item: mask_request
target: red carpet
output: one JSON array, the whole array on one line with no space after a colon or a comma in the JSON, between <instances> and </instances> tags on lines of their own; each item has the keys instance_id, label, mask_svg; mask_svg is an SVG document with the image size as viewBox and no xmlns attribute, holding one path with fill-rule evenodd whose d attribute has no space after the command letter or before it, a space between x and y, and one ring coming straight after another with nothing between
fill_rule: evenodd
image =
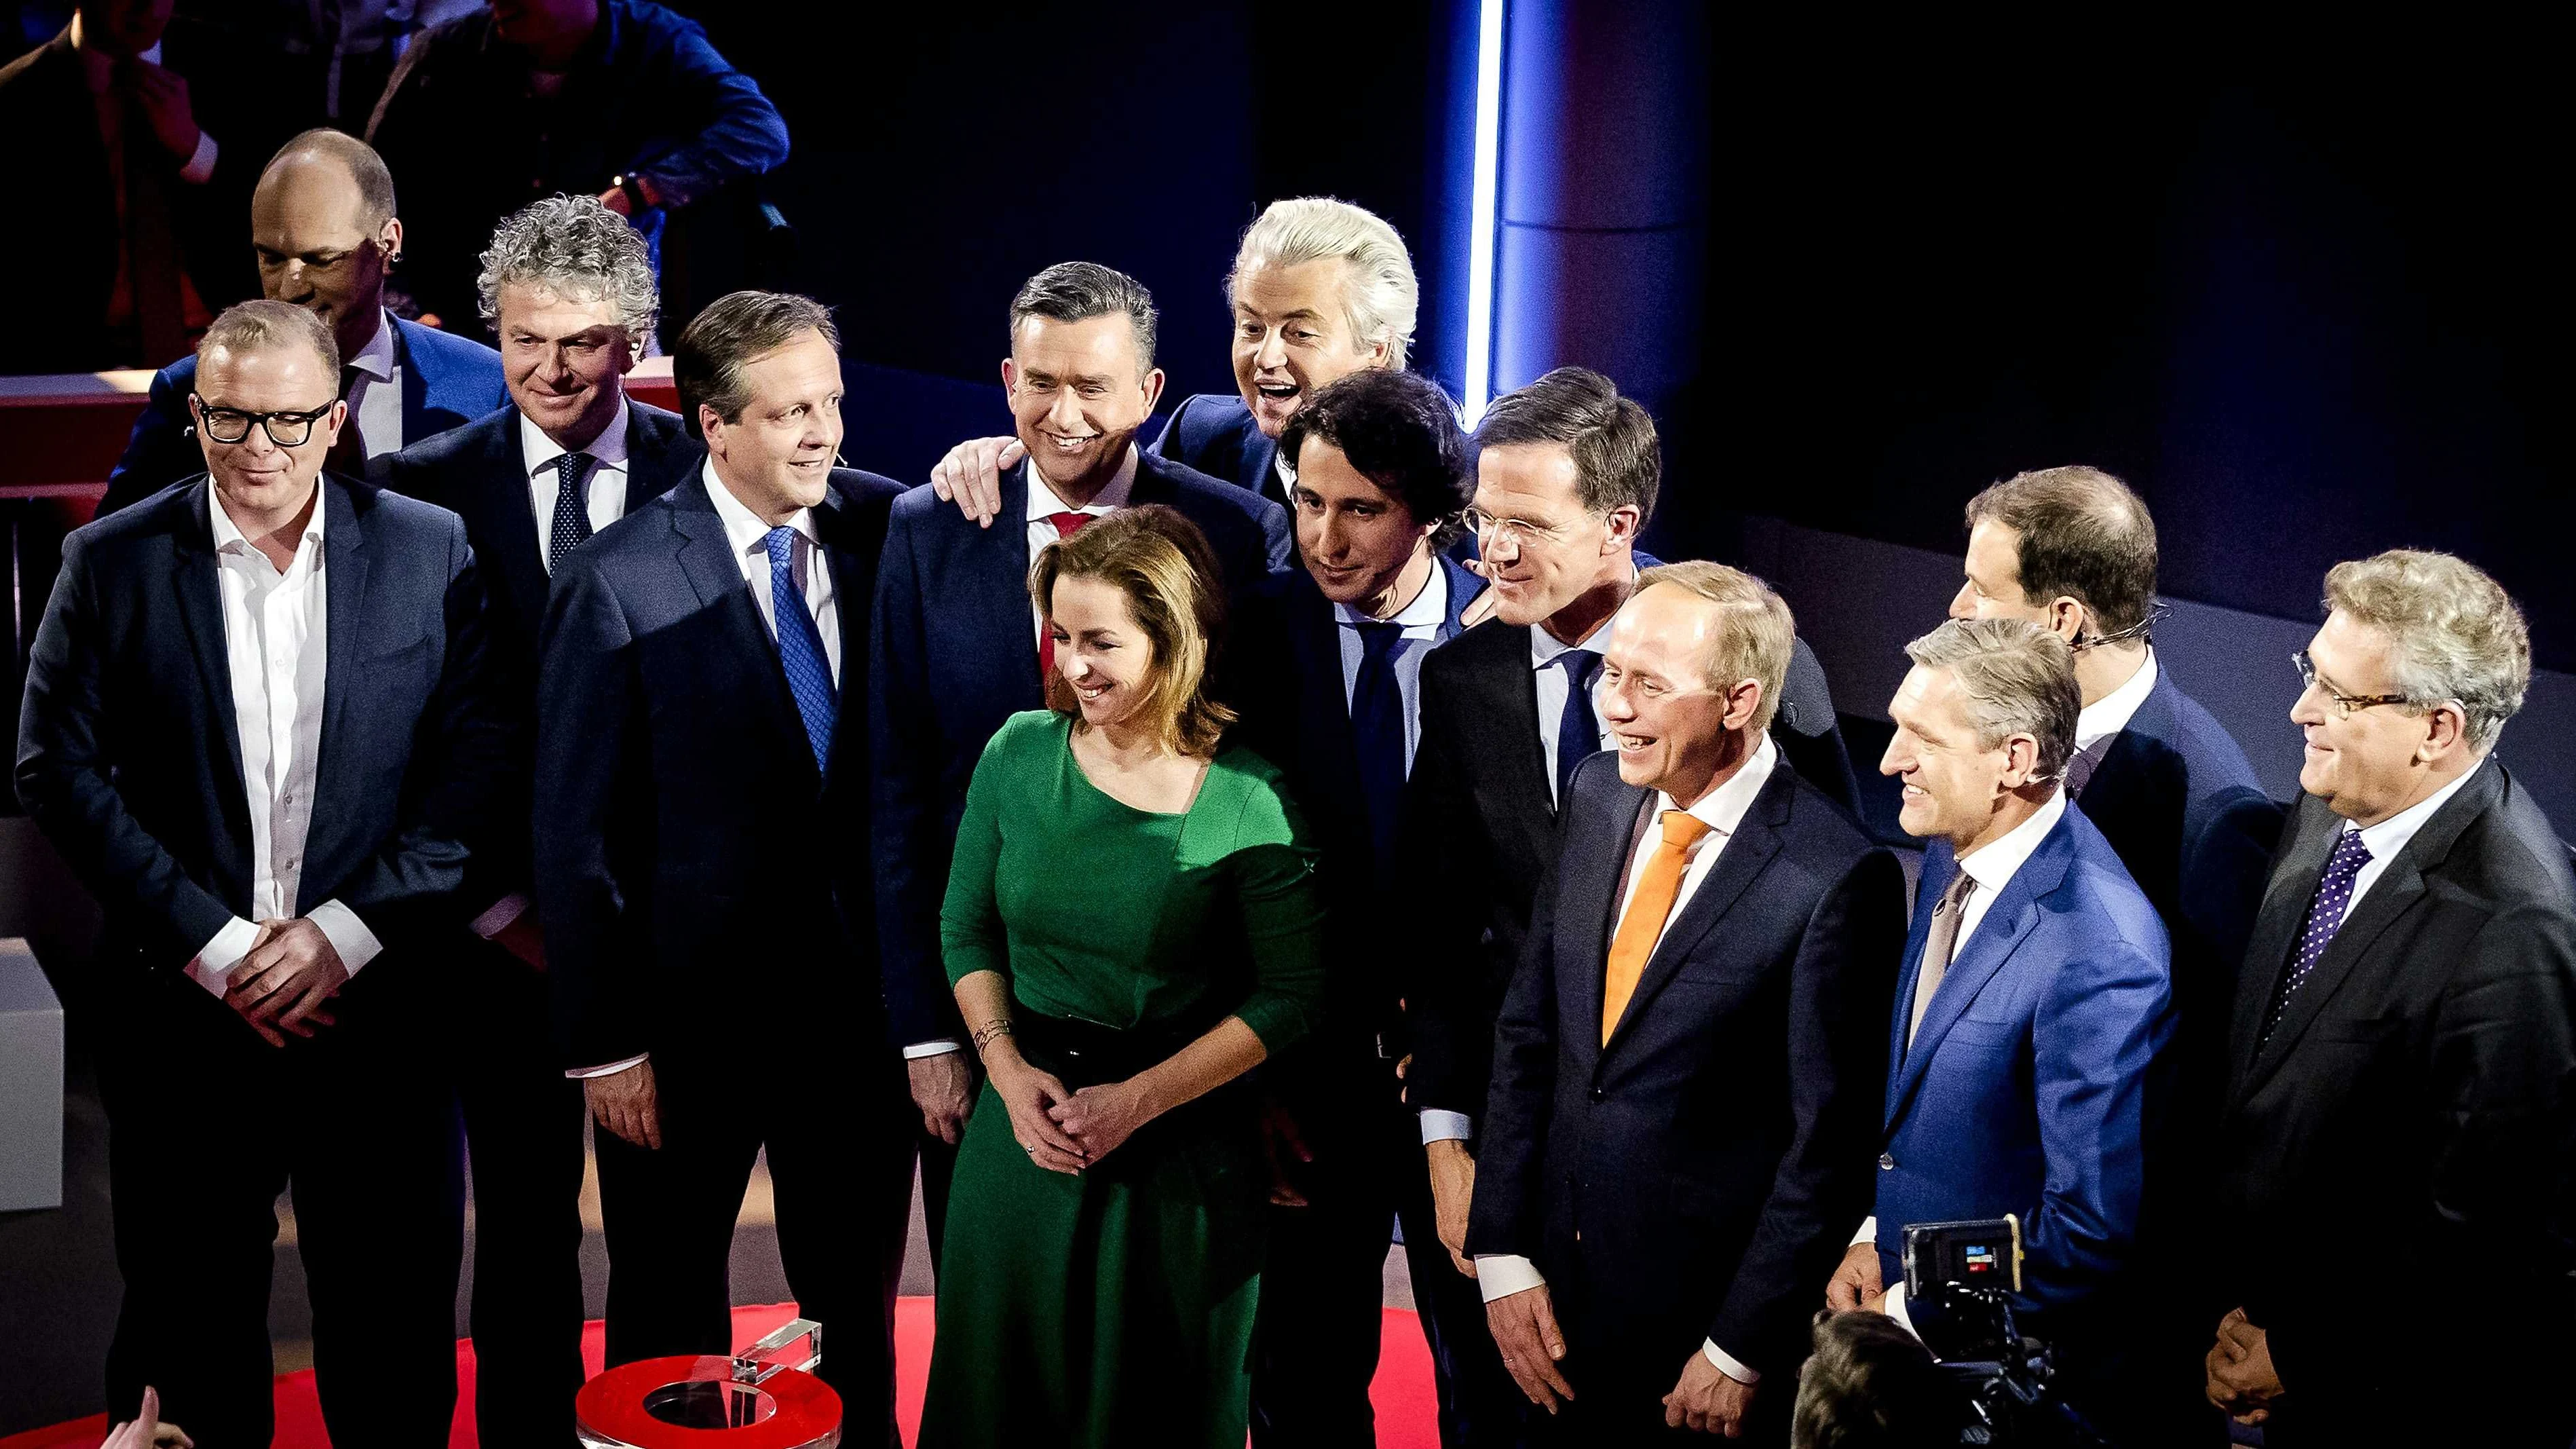
<instances>
[{"instance_id":1,"label":"red carpet","mask_svg":"<svg viewBox=\"0 0 2576 1449\"><path fill-rule=\"evenodd\" d=\"M1429 1356L1412 1313L1401 1309L1384 1310L1380 1367L1372 1388L1380 1449L1437 1449L1436 1407ZM932 1299L908 1296L897 1303L898 1411L908 1443L918 1431L933 1331ZM311 1370L281 1376L276 1382L277 1449L322 1449L330 1443L322 1426ZM103 1416L1 1438L0 1449L97 1449L109 1425ZM792 1316L789 1304L735 1308L734 1325L737 1343L748 1343ZM457 1344L461 1401L470 1391L476 1364L470 1340ZM602 1325L593 1320L585 1330L585 1354L592 1374L602 1367ZM451 1449L473 1449L477 1441L469 1416L461 1407L449 1441Z\"/></svg>"}]
</instances>

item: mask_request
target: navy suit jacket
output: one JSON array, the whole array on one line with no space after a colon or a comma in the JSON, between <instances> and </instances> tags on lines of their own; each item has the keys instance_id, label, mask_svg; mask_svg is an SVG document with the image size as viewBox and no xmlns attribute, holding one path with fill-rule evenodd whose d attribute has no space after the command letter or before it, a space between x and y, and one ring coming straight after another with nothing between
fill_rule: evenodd
<instances>
[{"instance_id":1,"label":"navy suit jacket","mask_svg":"<svg viewBox=\"0 0 2576 1449\"><path fill-rule=\"evenodd\" d=\"M1903 1228L1909 1223L2019 1216L2023 1226L2025 1299L2042 1311L2065 1313L2111 1286L2136 1254L2149 1074L2172 1031L2168 943L2161 921L2097 828L2072 806L1995 898L1950 964L1908 1049L1905 1035L1933 910L1959 871L1947 840L1928 846L1887 1037L1888 1082L1875 1211L1883 1282L1900 1283Z\"/></svg>"},{"instance_id":2,"label":"navy suit jacket","mask_svg":"<svg viewBox=\"0 0 2576 1449\"><path fill-rule=\"evenodd\" d=\"M539 643L551 581L543 565L521 437L521 414L514 404L500 410L407 447L387 461L383 481L387 488L446 508L461 518L490 585L496 671L506 683L511 706L525 715L524 737L532 749ZM630 513L696 473L704 462L704 446L690 437L677 415L629 398L626 512ZM487 905L533 886L527 804L524 800L497 820L498 834L480 847L466 895Z\"/></svg>"},{"instance_id":3,"label":"navy suit jacket","mask_svg":"<svg viewBox=\"0 0 2576 1449\"><path fill-rule=\"evenodd\" d=\"M398 318L394 322L402 366L403 436L406 449L435 434L482 417L508 402L498 353L479 343ZM102 518L186 477L203 472L206 466L187 400L194 387L196 360L190 355L158 371L150 385L147 404L135 423L124 453L109 475L107 492L97 507ZM371 465L371 473L381 472L382 462Z\"/></svg>"},{"instance_id":4,"label":"navy suit jacket","mask_svg":"<svg viewBox=\"0 0 2576 1449\"><path fill-rule=\"evenodd\" d=\"M1184 400L1152 445L1151 452L1207 475L1242 487L1287 508L1293 504L1275 470L1278 441L1262 433L1240 397L1230 394L1196 394Z\"/></svg>"},{"instance_id":5,"label":"navy suit jacket","mask_svg":"<svg viewBox=\"0 0 2576 1449\"><path fill-rule=\"evenodd\" d=\"M112 967L177 972L232 918L251 919L253 849L204 475L72 533L33 651L20 728L17 782L23 803L106 913L104 958ZM451 930L470 914L459 897L471 839L494 808L498 780L515 754L511 716L491 690L482 586L462 523L445 511L326 473L321 481L327 598L325 694L311 822L295 913L335 898L352 908L393 954L426 930Z\"/></svg>"},{"instance_id":6,"label":"navy suit jacket","mask_svg":"<svg viewBox=\"0 0 2576 1449\"><path fill-rule=\"evenodd\" d=\"M1468 1241L1469 1253L1527 1255L1553 1281L1581 1284L1573 1301L1597 1306L1590 1322L1571 1326L1592 1360L1642 1358L1663 1386L1703 1336L1762 1373L1792 1373L1805 1356L1815 1296L1870 1206L1872 1146L1884 1075L1877 1032L1888 1011L1905 913L1902 869L1843 812L1780 760L1702 884L1668 925L1606 1047L1600 1033L1607 961L1636 830L1656 796L1620 780L1616 758L1603 752L1577 767L1560 853L1536 898L1527 947L1500 1016Z\"/></svg>"},{"instance_id":7,"label":"navy suit jacket","mask_svg":"<svg viewBox=\"0 0 2576 1449\"><path fill-rule=\"evenodd\" d=\"M737 1065L787 1033L820 1030L840 1044L882 1033L866 854L868 734L855 689L867 668L868 618L887 509L902 487L880 476L839 468L812 516L832 572L842 653L839 708L825 768L819 771L772 639L702 479L692 477L626 516L569 555L554 580L543 638L536 759L536 882L560 1043L568 1066L598 1065L647 1052Z\"/></svg>"},{"instance_id":8,"label":"navy suit jacket","mask_svg":"<svg viewBox=\"0 0 2576 1449\"><path fill-rule=\"evenodd\" d=\"M989 528L976 525L926 487L911 491L894 504L878 581L868 705L876 765L871 823L887 1001L899 1034L918 1042L954 1031L955 1010L941 956L938 926L954 839L972 772L988 741L1011 714L1043 708L1034 616L1026 581L1031 564L1025 524L1029 482L1024 464L1002 474L1001 512ZM1229 603L1228 655L1256 661L1276 657L1276 573L1287 566L1289 530L1284 509L1149 453L1141 455L1129 503L1171 505L1203 530L1220 564ZM1229 672L1273 677L1257 665L1241 672L1220 668L1220 692Z\"/></svg>"}]
</instances>

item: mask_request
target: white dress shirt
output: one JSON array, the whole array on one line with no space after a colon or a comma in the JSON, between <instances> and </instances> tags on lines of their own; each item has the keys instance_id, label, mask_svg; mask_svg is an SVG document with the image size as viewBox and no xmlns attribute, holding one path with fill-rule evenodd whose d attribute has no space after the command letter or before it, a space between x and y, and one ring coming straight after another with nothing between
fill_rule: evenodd
<instances>
[{"instance_id":1,"label":"white dress shirt","mask_svg":"<svg viewBox=\"0 0 2576 1449\"><path fill-rule=\"evenodd\" d=\"M403 374L394 319L385 313L374 335L355 355L344 359L344 366L358 370L345 397L350 409L344 426L356 426L365 458L372 459L400 451L404 445L402 404Z\"/></svg>"},{"instance_id":2,"label":"white dress shirt","mask_svg":"<svg viewBox=\"0 0 2576 1449\"><path fill-rule=\"evenodd\" d=\"M1361 624L1388 622L1400 626L1399 641L1389 658L1398 686L1405 729L1405 757L1407 777L1419 742L1419 681L1423 657L1436 643L1448 610L1448 581L1435 556L1424 586L1391 619L1379 621L1346 604L1335 603L1346 710L1354 698L1358 673L1366 655Z\"/></svg>"},{"instance_id":3,"label":"white dress shirt","mask_svg":"<svg viewBox=\"0 0 2576 1449\"><path fill-rule=\"evenodd\" d=\"M254 919L294 918L313 806L324 704L328 633L325 522L327 500L317 496L295 556L283 574L242 534L210 485L208 495L233 711L240 750L252 850L250 910ZM203 945L184 971L203 988L219 997L258 936L254 921L235 917ZM308 912L353 976L379 953L382 943L352 909L333 898Z\"/></svg>"},{"instance_id":4,"label":"white dress shirt","mask_svg":"<svg viewBox=\"0 0 2576 1449\"><path fill-rule=\"evenodd\" d=\"M1545 766L1545 779L1552 801L1557 786L1560 743L1558 737L1570 683L1565 669L1552 663L1570 647L1580 647L1602 653L1615 613L1575 646L1566 644L1547 631L1542 622L1528 626L1538 709L1538 723ZM1599 719L1597 690L1591 703L1596 735L1590 745L1579 747L1585 755L1610 746L1608 727Z\"/></svg>"},{"instance_id":5,"label":"white dress shirt","mask_svg":"<svg viewBox=\"0 0 2576 1449\"><path fill-rule=\"evenodd\" d=\"M2055 790L2035 814L2003 836L1958 859L1958 868L1976 883L1962 909L1959 931L1953 942L1952 961L1959 960L1998 896L2067 812L2067 800L2063 790ZM1902 1282L1887 1285L1885 1312L1912 1331ZM1875 1242L1877 1232L1875 1215L1866 1219L1852 1240L1854 1245ZM1899 1010L1907 1009L1908 1003L1900 1003Z\"/></svg>"},{"instance_id":6,"label":"white dress shirt","mask_svg":"<svg viewBox=\"0 0 2576 1449\"><path fill-rule=\"evenodd\" d=\"M1061 536L1048 517L1058 513L1078 512L1096 517L1127 504L1139 468L1138 450L1131 442L1113 475L1091 503L1076 509L1057 496L1031 457L1026 466L1030 485L1027 491L1025 526L1030 561L1034 563L1038 552ZM1042 637L1045 631L1044 615L1032 601L1032 620L1037 636Z\"/></svg>"},{"instance_id":7,"label":"white dress shirt","mask_svg":"<svg viewBox=\"0 0 2576 1449\"><path fill-rule=\"evenodd\" d=\"M2483 758L2480 762L2424 799L2371 827L2358 827L2347 821L2344 826L2345 831L2358 830L2371 857L2356 875L2345 909L2344 919L2349 920L2368 891L2385 872L2394 859L2437 811L2483 767Z\"/></svg>"},{"instance_id":8,"label":"white dress shirt","mask_svg":"<svg viewBox=\"0 0 2576 1449\"><path fill-rule=\"evenodd\" d=\"M594 534L619 520L626 513L629 484L628 406L622 395L615 415L599 435L581 450L596 461L583 477L585 509ZM550 575L552 556L552 529L562 480L555 461L567 452L522 412L519 419L523 461L527 469L540 564Z\"/></svg>"},{"instance_id":9,"label":"white dress shirt","mask_svg":"<svg viewBox=\"0 0 2576 1449\"><path fill-rule=\"evenodd\" d=\"M1687 810L1709 828L1689 849L1684 876L1656 939L1679 918L1715 866L1747 811L1773 774L1777 759L1776 747L1765 730L1755 750L1732 777ZM1544 1284L1545 1279L1530 1259L1516 1254L1477 1255L1477 1284L1486 1303ZM1638 888L1647 862L1663 842L1663 813L1681 808L1671 796L1659 792L1653 809L1645 813L1631 842L1621 898L1620 917L1624 916ZM1712 1340L1704 1340L1703 1352L1711 1364L1736 1381L1748 1384L1759 1381L1760 1373L1732 1357Z\"/></svg>"},{"instance_id":10,"label":"white dress shirt","mask_svg":"<svg viewBox=\"0 0 2576 1449\"><path fill-rule=\"evenodd\" d=\"M2125 729L2152 690L2160 673L2153 651L2149 647L2141 665L2130 679L2101 699L2081 709L2077 720L2074 747L2076 753L2086 753L2096 744Z\"/></svg>"}]
</instances>

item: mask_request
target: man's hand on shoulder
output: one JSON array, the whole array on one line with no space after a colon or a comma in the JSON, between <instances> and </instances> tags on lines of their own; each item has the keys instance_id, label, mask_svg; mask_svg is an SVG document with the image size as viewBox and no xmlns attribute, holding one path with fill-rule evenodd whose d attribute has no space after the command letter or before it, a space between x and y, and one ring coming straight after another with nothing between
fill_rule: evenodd
<instances>
[{"instance_id":1,"label":"man's hand on shoulder","mask_svg":"<svg viewBox=\"0 0 2576 1449\"><path fill-rule=\"evenodd\" d=\"M1000 473L1021 463L1027 453L1016 437L991 437L968 440L953 447L933 469L929 483L938 498L955 503L963 516L988 529L1001 511Z\"/></svg>"}]
</instances>

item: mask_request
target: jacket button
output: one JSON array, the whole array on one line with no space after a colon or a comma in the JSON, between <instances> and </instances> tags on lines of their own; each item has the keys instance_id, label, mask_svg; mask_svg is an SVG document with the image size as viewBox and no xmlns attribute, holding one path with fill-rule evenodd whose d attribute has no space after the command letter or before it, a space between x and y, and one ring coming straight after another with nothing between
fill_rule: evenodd
<instances>
[{"instance_id":1,"label":"jacket button","mask_svg":"<svg viewBox=\"0 0 2576 1449\"><path fill-rule=\"evenodd\" d=\"M1883 1171L1893 1170L1897 1165L1891 1154L1883 1153L1879 1157L1877 1163L1878 1168Z\"/></svg>"},{"instance_id":2,"label":"jacket button","mask_svg":"<svg viewBox=\"0 0 2576 1449\"><path fill-rule=\"evenodd\" d=\"M1606 1093L1598 1088L1593 1088L1588 1093L1589 1099L1593 1102L1598 1103L1606 1100Z\"/></svg>"}]
</instances>

